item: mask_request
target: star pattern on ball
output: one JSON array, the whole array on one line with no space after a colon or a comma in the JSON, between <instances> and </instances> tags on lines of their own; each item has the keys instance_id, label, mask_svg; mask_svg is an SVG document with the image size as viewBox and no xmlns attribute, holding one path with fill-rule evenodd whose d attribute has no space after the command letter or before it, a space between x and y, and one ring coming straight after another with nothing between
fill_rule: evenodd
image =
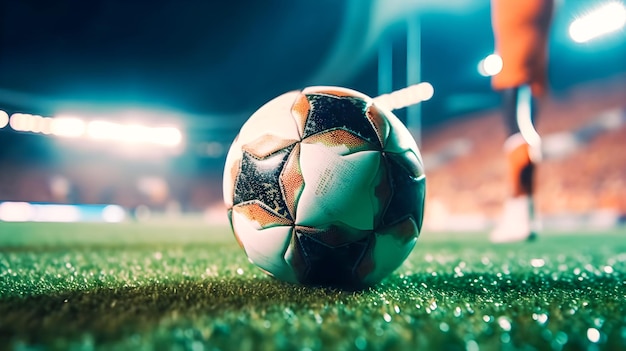
<instances>
[{"instance_id":1,"label":"star pattern on ball","mask_svg":"<svg viewBox=\"0 0 626 351\"><path fill-rule=\"evenodd\" d=\"M377 148L381 148L380 139L367 117L368 105L366 101L357 98L346 96L341 97L321 94L307 94L306 96L310 104L310 108L302 136L303 142L307 138L321 132L336 129L342 129L354 134L373 145ZM360 119L365 123L359 123Z\"/></svg>"},{"instance_id":2,"label":"star pattern on ball","mask_svg":"<svg viewBox=\"0 0 626 351\"><path fill-rule=\"evenodd\" d=\"M241 170L235 182L234 199L234 205L249 202L260 202L266 206L278 215L289 220L293 220L288 208L281 190L280 178L280 174L284 166L288 159L293 145L274 152L267 157L259 158L249 153L244 151L241 161Z\"/></svg>"}]
</instances>

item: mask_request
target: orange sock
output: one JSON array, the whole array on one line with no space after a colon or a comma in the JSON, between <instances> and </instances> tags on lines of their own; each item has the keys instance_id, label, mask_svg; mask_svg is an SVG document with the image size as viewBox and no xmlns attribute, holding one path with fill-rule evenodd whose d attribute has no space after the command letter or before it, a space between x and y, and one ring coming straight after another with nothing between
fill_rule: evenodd
<instances>
[{"instance_id":1,"label":"orange sock","mask_svg":"<svg viewBox=\"0 0 626 351\"><path fill-rule=\"evenodd\" d=\"M534 165L530 155L530 145L524 140L520 133L510 136L505 143L506 158L507 156L509 186L511 190L511 196L516 197L525 195L529 196L533 194L533 190Z\"/></svg>"}]
</instances>

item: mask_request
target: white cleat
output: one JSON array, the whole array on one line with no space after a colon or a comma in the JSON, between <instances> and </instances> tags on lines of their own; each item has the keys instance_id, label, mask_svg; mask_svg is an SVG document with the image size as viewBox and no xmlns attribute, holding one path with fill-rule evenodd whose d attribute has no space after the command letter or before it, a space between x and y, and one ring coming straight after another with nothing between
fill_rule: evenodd
<instances>
[{"instance_id":1,"label":"white cleat","mask_svg":"<svg viewBox=\"0 0 626 351\"><path fill-rule=\"evenodd\" d=\"M528 196L520 196L506 200L502 216L499 222L490 234L490 240L494 243L507 243L536 239L536 230L537 224L534 218L534 208L532 199Z\"/></svg>"}]
</instances>

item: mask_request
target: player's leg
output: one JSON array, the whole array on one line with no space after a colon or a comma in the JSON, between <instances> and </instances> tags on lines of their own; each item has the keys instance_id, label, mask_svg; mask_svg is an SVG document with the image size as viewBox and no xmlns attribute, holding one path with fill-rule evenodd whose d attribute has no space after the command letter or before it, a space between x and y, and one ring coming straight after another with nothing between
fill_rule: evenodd
<instances>
[{"instance_id":1,"label":"player's leg","mask_svg":"<svg viewBox=\"0 0 626 351\"><path fill-rule=\"evenodd\" d=\"M507 176L509 195L506 201L500 221L492 232L490 237L493 242L507 242L533 239L536 235L533 194L535 166L539 155L539 139L533 125L535 111L534 100L527 86L523 86L502 90L502 113L508 136L504 145L504 150L506 154Z\"/></svg>"}]
</instances>

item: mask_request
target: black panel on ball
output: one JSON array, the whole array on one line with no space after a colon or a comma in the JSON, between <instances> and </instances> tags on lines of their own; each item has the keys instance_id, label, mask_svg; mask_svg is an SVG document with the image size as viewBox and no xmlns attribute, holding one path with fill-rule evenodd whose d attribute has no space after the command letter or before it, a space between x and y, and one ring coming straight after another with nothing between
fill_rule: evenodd
<instances>
[{"instance_id":1,"label":"black panel on ball","mask_svg":"<svg viewBox=\"0 0 626 351\"><path fill-rule=\"evenodd\" d=\"M366 115L367 107L367 102L362 99L354 97L340 97L318 94L311 94L306 96L310 103L311 109L304 128L303 139L312 135L329 130L338 129L342 129L352 132L373 145L381 145L377 134Z\"/></svg>"},{"instance_id":2,"label":"black panel on ball","mask_svg":"<svg viewBox=\"0 0 626 351\"><path fill-rule=\"evenodd\" d=\"M331 247L296 229L292 242L295 249L293 255L291 264L294 268L299 280L303 284L313 286L326 286L349 290L355 290L364 288L363 282L359 280L355 272L355 268L362 259L370 243L372 237L369 236L357 241L337 247Z\"/></svg>"},{"instance_id":3,"label":"black panel on ball","mask_svg":"<svg viewBox=\"0 0 626 351\"><path fill-rule=\"evenodd\" d=\"M417 224L419 230L421 230L422 223L425 192L425 177L415 177L410 170L416 168L412 165L403 165L410 160L401 154L385 153L383 155L388 172L392 194L384 214L381 225L386 226L393 225L410 216L414 219Z\"/></svg>"},{"instance_id":4,"label":"black panel on ball","mask_svg":"<svg viewBox=\"0 0 626 351\"><path fill-rule=\"evenodd\" d=\"M251 201L260 201L275 212L278 215L288 219L293 220L289 212L282 193L280 183L280 174L293 148L293 144L287 148L278 151L265 158L259 159L244 151L241 163L241 169L235 183L234 192L234 205Z\"/></svg>"}]
</instances>

